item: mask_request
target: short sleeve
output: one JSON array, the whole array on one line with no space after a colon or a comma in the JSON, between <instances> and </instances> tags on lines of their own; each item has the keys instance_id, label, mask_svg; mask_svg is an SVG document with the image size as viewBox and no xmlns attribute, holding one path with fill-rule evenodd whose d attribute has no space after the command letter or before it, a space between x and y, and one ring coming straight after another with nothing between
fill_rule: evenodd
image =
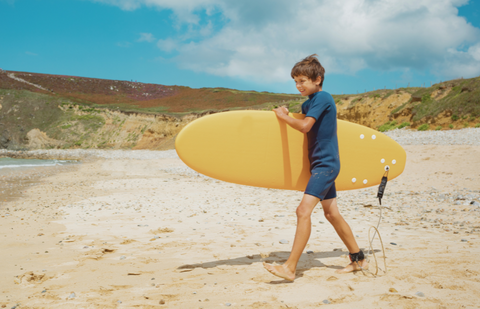
<instances>
[{"instance_id":1,"label":"short sleeve","mask_svg":"<svg viewBox=\"0 0 480 309\"><path fill-rule=\"evenodd\" d=\"M305 117L312 117L318 120L323 112L324 112L327 106L327 104L322 104L322 101L319 95L317 95L311 100L308 111L307 112Z\"/></svg>"}]
</instances>

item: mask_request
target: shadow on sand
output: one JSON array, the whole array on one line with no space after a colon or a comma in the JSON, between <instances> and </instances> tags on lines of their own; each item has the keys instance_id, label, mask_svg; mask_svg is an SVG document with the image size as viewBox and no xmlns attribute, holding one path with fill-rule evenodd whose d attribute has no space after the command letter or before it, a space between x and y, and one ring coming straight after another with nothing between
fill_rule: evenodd
<instances>
[{"instance_id":1,"label":"shadow on sand","mask_svg":"<svg viewBox=\"0 0 480 309\"><path fill-rule=\"evenodd\" d=\"M275 251L269 253L268 257L263 257L259 254L249 255L230 259L207 262L196 264L188 264L182 265L177 268L181 272L187 272L197 268L208 269L223 265L233 266L240 265L249 265L260 262L283 264L287 260L290 253L289 251ZM304 272L314 268L324 267L334 269L342 269L347 265L339 266L335 266L323 264L319 259L335 257L339 257L348 253L341 251L324 251L326 252L303 253L298 264L296 272L296 278L302 277ZM270 284L289 283L291 281L283 280L276 281L271 281ZM380 252L381 250L376 249L375 252Z\"/></svg>"}]
</instances>

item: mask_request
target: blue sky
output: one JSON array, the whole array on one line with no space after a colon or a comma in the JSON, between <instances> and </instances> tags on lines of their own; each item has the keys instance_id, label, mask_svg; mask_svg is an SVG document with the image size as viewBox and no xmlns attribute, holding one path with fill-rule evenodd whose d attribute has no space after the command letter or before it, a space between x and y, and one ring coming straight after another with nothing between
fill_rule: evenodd
<instances>
[{"instance_id":1,"label":"blue sky","mask_svg":"<svg viewBox=\"0 0 480 309\"><path fill-rule=\"evenodd\" d=\"M195 87L224 87L247 90L297 93L289 73L295 62L310 54L317 53L326 70L324 89L334 94L370 91L375 89L425 85L459 77L469 78L480 75L480 1L456 0L351 0L335 1L313 0L246 0L240 1L218 0L0 0L0 69L124 80Z\"/></svg>"}]
</instances>

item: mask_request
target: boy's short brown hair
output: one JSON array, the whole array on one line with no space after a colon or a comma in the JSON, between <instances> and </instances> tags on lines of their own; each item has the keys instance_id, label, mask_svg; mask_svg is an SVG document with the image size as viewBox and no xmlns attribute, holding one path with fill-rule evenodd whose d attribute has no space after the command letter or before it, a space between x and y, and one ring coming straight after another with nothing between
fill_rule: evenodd
<instances>
[{"instance_id":1,"label":"boy's short brown hair","mask_svg":"<svg viewBox=\"0 0 480 309\"><path fill-rule=\"evenodd\" d=\"M323 86L325 70L323 66L322 66L317 58L318 54L313 54L296 63L291 72L291 77L294 78L297 76L303 75L309 78L314 82L320 75L321 79L320 87Z\"/></svg>"}]
</instances>

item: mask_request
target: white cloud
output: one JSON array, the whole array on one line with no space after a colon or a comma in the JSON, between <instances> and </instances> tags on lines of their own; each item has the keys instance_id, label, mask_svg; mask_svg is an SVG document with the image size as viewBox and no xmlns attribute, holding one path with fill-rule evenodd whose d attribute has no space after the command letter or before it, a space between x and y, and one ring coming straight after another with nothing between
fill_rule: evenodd
<instances>
[{"instance_id":1,"label":"white cloud","mask_svg":"<svg viewBox=\"0 0 480 309\"><path fill-rule=\"evenodd\" d=\"M239 1L217 0L95 0L117 5L127 10L145 6L172 10L178 23L197 26L200 39L190 40L188 35L160 40L157 45L164 51L177 51L179 55L174 58L182 68L218 75L270 81L284 81L289 79L289 72L295 62L312 53L317 53L328 74L333 73L353 74L359 70L366 68L382 71L397 70L431 70L454 77L462 70L464 77L480 75L480 29L474 27L463 18L458 16L457 6L466 4L469 0L355 0L333 1L311 0L245 0ZM200 26L201 13L212 14L219 11L227 22L220 30L214 31L211 24L207 27Z\"/></svg>"},{"instance_id":2,"label":"white cloud","mask_svg":"<svg viewBox=\"0 0 480 309\"><path fill-rule=\"evenodd\" d=\"M150 42L150 43L156 40L154 36L152 35L154 34L148 33L140 33L140 39L139 37L138 42Z\"/></svg>"},{"instance_id":3,"label":"white cloud","mask_svg":"<svg viewBox=\"0 0 480 309\"><path fill-rule=\"evenodd\" d=\"M474 45L469 47L467 51L459 51L452 48L448 50L448 54L445 56L445 60L443 64L439 63L436 68L439 73L444 75L458 78L459 77L469 77L478 76L480 71L480 42Z\"/></svg>"},{"instance_id":4,"label":"white cloud","mask_svg":"<svg viewBox=\"0 0 480 309\"><path fill-rule=\"evenodd\" d=\"M158 40L157 45L160 50L167 52L171 52L177 49L178 47L178 43L174 40L170 38L166 38L168 39L162 40L163 39Z\"/></svg>"},{"instance_id":5,"label":"white cloud","mask_svg":"<svg viewBox=\"0 0 480 309\"><path fill-rule=\"evenodd\" d=\"M470 47L469 46L468 53L474 60L475 60L480 62L480 43L477 43L477 44Z\"/></svg>"}]
</instances>

